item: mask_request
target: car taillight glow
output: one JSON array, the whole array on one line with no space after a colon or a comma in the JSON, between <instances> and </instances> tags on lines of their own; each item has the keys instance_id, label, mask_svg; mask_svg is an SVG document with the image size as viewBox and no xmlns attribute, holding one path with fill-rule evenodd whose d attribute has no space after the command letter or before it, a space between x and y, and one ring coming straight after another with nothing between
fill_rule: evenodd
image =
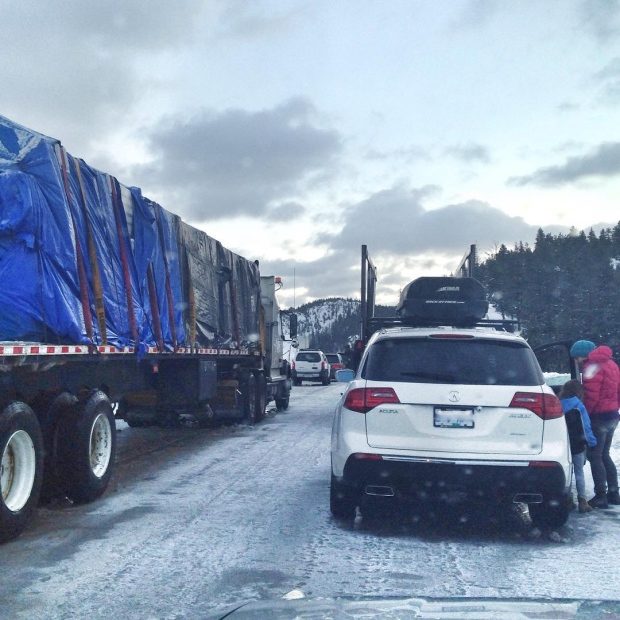
<instances>
[{"instance_id":1,"label":"car taillight glow","mask_svg":"<svg viewBox=\"0 0 620 620\"><path fill-rule=\"evenodd\" d=\"M321 364L321 368L323 371L326 367L326 365L325 361L322 361Z\"/></svg>"},{"instance_id":2,"label":"car taillight glow","mask_svg":"<svg viewBox=\"0 0 620 620\"><path fill-rule=\"evenodd\" d=\"M563 413L562 407L560 402L556 395L537 392L516 392L510 404L510 407L527 409L532 411L539 417L544 420L553 419L562 417Z\"/></svg>"},{"instance_id":3,"label":"car taillight glow","mask_svg":"<svg viewBox=\"0 0 620 620\"><path fill-rule=\"evenodd\" d=\"M292 361L291 363L291 367L294 371L295 367L295 361Z\"/></svg>"},{"instance_id":4,"label":"car taillight glow","mask_svg":"<svg viewBox=\"0 0 620 620\"><path fill-rule=\"evenodd\" d=\"M362 413L365 413L382 404L393 403L401 403L393 388L389 387L377 387L375 388L356 388L352 389L347 393L344 404L344 407L350 410Z\"/></svg>"}]
</instances>

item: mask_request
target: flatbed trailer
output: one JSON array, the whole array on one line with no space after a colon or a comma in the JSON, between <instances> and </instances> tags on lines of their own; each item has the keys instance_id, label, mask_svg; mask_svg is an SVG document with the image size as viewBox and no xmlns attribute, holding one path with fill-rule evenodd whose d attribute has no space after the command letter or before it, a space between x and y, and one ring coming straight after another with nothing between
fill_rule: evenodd
<instances>
[{"instance_id":1,"label":"flatbed trailer","mask_svg":"<svg viewBox=\"0 0 620 620\"><path fill-rule=\"evenodd\" d=\"M282 355L283 334L276 294L280 278L260 275L258 262L245 259L146 198L135 188L128 188L69 155L59 142L0 117L0 526L0 542L16 537L27 526L41 499L62 495L76 502L88 502L102 495L113 473L116 450L115 419L123 419L132 427L182 424L205 426L222 419L258 422L264 417L267 403L274 400L278 410L287 409L291 387L290 370Z\"/></svg>"}]
</instances>

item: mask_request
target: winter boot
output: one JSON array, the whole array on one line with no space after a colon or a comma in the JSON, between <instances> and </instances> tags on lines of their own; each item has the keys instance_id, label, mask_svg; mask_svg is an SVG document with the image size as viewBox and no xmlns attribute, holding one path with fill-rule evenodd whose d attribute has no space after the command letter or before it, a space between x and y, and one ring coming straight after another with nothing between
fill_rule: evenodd
<instances>
[{"instance_id":1,"label":"winter boot","mask_svg":"<svg viewBox=\"0 0 620 620\"><path fill-rule=\"evenodd\" d=\"M617 489L614 491L608 491L607 496L607 500L609 504L614 505L620 505L620 494Z\"/></svg>"},{"instance_id":2,"label":"winter boot","mask_svg":"<svg viewBox=\"0 0 620 620\"><path fill-rule=\"evenodd\" d=\"M578 509L580 513L582 513L591 512L593 509L587 501L585 497L579 497L578 500Z\"/></svg>"},{"instance_id":3,"label":"winter boot","mask_svg":"<svg viewBox=\"0 0 620 620\"><path fill-rule=\"evenodd\" d=\"M607 494L597 493L593 498L589 500L589 505L593 508L598 508L605 509L609 507L607 498Z\"/></svg>"}]
</instances>

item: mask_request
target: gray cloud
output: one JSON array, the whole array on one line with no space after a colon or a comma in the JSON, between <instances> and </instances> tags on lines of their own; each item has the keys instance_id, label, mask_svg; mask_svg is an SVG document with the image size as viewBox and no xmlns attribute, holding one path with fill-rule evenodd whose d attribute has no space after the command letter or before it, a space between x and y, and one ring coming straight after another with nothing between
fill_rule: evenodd
<instances>
[{"instance_id":1,"label":"gray cloud","mask_svg":"<svg viewBox=\"0 0 620 620\"><path fill-rule=\"evenodd\" d=\"M464 7L453 25L455 29L474 29L479 28L487 24L490 20L500 9L501 3L497 0L469 0Z\"/></svg>"},{"instance_id":2,"label":"gray cloud","mask_svg":"<svg viewBox=\"0 0 620 620\"><path fill-rule=\"evenodd\" d=\"M220 3L222 8L216 20L216 35L224 38L231 37L248 39L273 34L289 27L302 17L309 7L303 6L282 6L274 5L270 7L270 12L265 9L264 4L248 2L246 0L226 0Z\"/></svg>"},{"instance_id":3,"label":"gray cloud","mask_svg":"<svg viewBox=\"0 0 620 620\"><path fill-rule=\"evenodd\" d=\"M60 137L73 149L75 144L84 149L86 144L122 123L131 107L144 93L147 82L137 63L147 54L156 62L157 55L184 45L192 38L203 4L198 0L177 2L173 8L164 0L145 2L118 0L99 2L84 0L66 0L62 2L38 2L34 0L23 0L4 8L0 22L0 37L3 43L2 84L3 113L40 131Z\"/></svg>"},{"instance_id":4,"label":"gray cloud","mask_svg":"<svg viewBox=\"0 0 620 620\"><path fill-rule=\"evenodd\" d=\"M269 219L276 221L286 220L289 221L299 218L306 213L306 208L298 202L286 202L281 204L270 207L266 214Z\"/></svg>"},{"instance_id":5,"label":"gray cloud","mask_svg":"<svg viewBox=\"0 0 620 620\"><path fill-rule=\"evenodd\" d=\"M589 154L567 158L563 164L541 168L528 175L512 177L508 180L509 184L518 186L535 185L546 187L550 187L562 185L590 177L610 177L620 174L620 142L611 142L601 144Z\"/></svg>"},{"instance_id":6,"label":"gray cloud","mask_svg":"<svg viewBox=\"0 0 620 620\"><path fill-rule=\"evenodd\" d=\"M620 32L620 2L617 0L582 0L579 9L579 14L582 24L586 31L590 32L600 43L604 44L614 39Z\"/></svg>"},{"instance_id":7,"label":"gray cloud","mask_svg":"<svg viewBox=\"0 0 620 620\"><path fill-rule=\"evenodd\" d=\"M323 235L318 239L332 248L357 248L371 237L373 246L377 250L403 255L419 254L429 251L463 252L471 243L490 244L530 237L537 228L528 224L521 217L511 217L484 202L473 200L458 204L449 205L438 209L426 210L422 204L428 193L428 188L410 191L401 186L379 192L356 205L348 212L345 225L339 233L334 235Z\"/></svg>"},{"instance_id":8,"label":"gray cloud","mask_svg":"<svg viewBox=\"0 0 620 620\"><path fill-rule=\"evenodd\" d=\"M445 153L466 162L475 162L488 163L490 160L490 154L488 149L484 145L473 143L467 143L469 144L457 145L445 149Z\"/></svg>"},{"instance_id":9,"label":"gray cloud","mask_svg":"<svg viewBox=\"0 0 620 620\"><path fill-rule=\"evenodd\" d=\"M222 112L205 111L189 119L171 118L152 128L148 139L150 150L156 158L153 163L135 168L134 174L142 184L157 189L165 198L165 203L174 206L174 210L194 221L245 214L256 215L265 213L270 202L291 200L303 190L304 184L311 182L313 175L324 174L332 168L341 149L341 137L335 130L322 129L314 124L315 109L309 101L297 97L272 109L253 112L237 109L229 109Z\"/></svg>"},{"instance_id":10,"label":"gray cloud","mask_svg":"<svg viewBox=\"0 0 620 620\"><path fill-rule=\"evenodd\" d=\"M481 251L501 243L511 244L519 240L533 241L538 227L527 223L521 217L512 217L482 201L473 200L430 210L424 208L424 201L439 190L432 185L412 190L399 186L378 192L348 209L342 230L335 234L322 234L315 240L326 248L325 255L317 260L304 263L287 261L272 261L261 264L261 270L288 276L288 289L292 288L292 273L295 266L298 289L307 288L309 297L341 296L359 296L359 253L361 244L368 244L380 272L380 292L391 296L402 286L410 279L426 273L448 273L457 266L459 260L471 243L477 243ZM543 226L546 232L567 232L569 228L558 226ZM306 297L298 293L297 301L302 304Z\"/></svg>"},{"instance_id":11,"label":"gray cloud","mask_svg":"<svg viewBox=\"0 0 620 620\"><path fill-rule=\"evenodd\" d=\"M600 84L601 90L600 99L602 103L613 104L617 104L620 100L620 57L615 57L604 67L593 75L593 82Z\"/></svg>"}]
</instances>

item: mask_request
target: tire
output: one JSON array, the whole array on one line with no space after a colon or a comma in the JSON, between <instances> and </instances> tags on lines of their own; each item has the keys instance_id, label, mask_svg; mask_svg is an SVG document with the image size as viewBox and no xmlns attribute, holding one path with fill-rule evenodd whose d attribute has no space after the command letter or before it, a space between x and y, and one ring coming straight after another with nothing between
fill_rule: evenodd
<instances>
[{"instance_id":1,"label":"tire","mask_svg":"<svg viewBox=\"0 0 620 620\"><path fill-rule=\"evenodd\" d=\"M256 383L254 375L247 373L243 373L239 380L239 385L241 393L241 400L242 416L243 420L252 425L256 422Z\"/></svg>"},{"instance_id":2,"label":"tire","mask_svg":"<svg viewBox=\"0 0 620 620\"><path fill-rule=\"evenodd\" d=\"M71 412L78 402L78 398L68 392L61 392L49 404L45 413L48 421L44 438L45 451L41 500L47 502L60 495L64 494L62 479L62 474L59 470L58 462L59 444L63 441L60 421Z\"/></svg>"},{"instance_id":3,"label":"tire","mask_svg":"<svg viewBox=\"0 0 620 620\"><path fill-rule=\"evenodd\" d=\"M332 473L330 488L330 511L335 518L341 520L352 520L355 515L356 503L352 490L338 482Z\"/></svg>"},{"instance_id":4,"label":"tire","mask_svg":"<svg viewBox=\"0 0 620 620\"><path fill-rule=\"evenodd\" d=\"M329 377L326 379L322 379L321 382L323 386L327 386L331 384L331 381Z\"/></svg>"},{"instance_id":5,"label":"tire","mask_svg":"<svg viewBox=\"0 0 620 620\"><path fill-rule=\"evenodd\" d=\"M112 408L107 396L102 391L93 391L87 400L76 405L60 422L59 450L58 466L64 485L64 491L70 499L77 503L84 503L92 501L102 495L107 487L113 472L116 452L116 428Z\"/></svg>"},{"instance_id":6,"label":"tire","mask_svg":"<svg viewBox=\"0 0 620 620\"><path fill-rule=\"evenodd\" d=\"M0 413L0 491L0 542L5 542L18 536L27 526L37 507L43 479L43 455L44 451L42 435L37 417L29 406L21 402L12 402Z\"/></svg>"},{"instance_id":7,"label":"tire","mask_svg":"<svg viewBox=\"0 0 620 620\"><path fill-rule=\"evenodd\" d=\"M293 382L294 385L297 386L301 386L302 384L302 380L300 379L294 379Z\"/></svg>"},{"instance_id":8,"label":"tire","mask_svg":"<svg viewBox=\"0 0 620 620\"><path fill-rule=\"evenodd\" d=\"M275 400L276 407L277 411L280 411L287 410L289 406L289 397L288 393L285 397L277 398Z\"/></svg>"},{"instance_id":9,"label":"tire","mask_svg":"<svg viewBox=\"0 0 620 620\"><path fill-rule=\"evenodd\" d=\"M258 422L264 419L266 407L266 381L265 377L261 372L255 376L255 389L256 393L255 400L255 421Z\"/></svg>"},{"instance_id":10,"label":"tire","mask_svg":"<svg viewBox=\"0 0 620 620\"><path fill-rule=\"evenodd\" d=\"M569 516L570 510L569 496L564 495L559 496L545 497L543 503L539 504L529 504L529 511L532 522L535 526L543 528L559 528L565 524Z\"/></svg>"}]
</instances>

